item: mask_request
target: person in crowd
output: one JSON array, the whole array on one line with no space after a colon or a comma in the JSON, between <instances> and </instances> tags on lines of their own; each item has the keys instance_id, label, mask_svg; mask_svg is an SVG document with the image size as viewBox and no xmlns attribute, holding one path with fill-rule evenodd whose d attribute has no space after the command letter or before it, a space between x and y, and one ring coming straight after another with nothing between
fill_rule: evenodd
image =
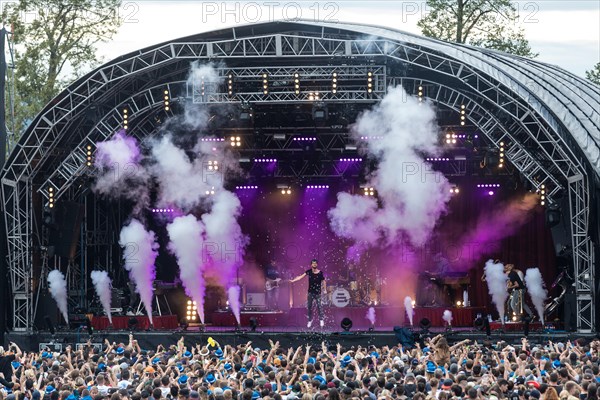
<instances>
[{"instance_id":1,"label":"person in crowd","mask_svg":"<svg viewBox=\"0 0 600 400\"><path fill-rule=\"evenodd\" d=\"M234 346L220 344L211 338L198 340L191 336L168 347L161 345L154 349L143 349L131 334L128 343L111 343L106 339L101 349L85 344L75 351L68 345L62 353L46 350L38 352L24 352L13 342L5 349L0 347L0 400L327 400L575 400L597 400L600 377L600 340L580 340L563 343L531 343L525 338L518 344L464 341L451 344L441 335L416 344L412 347L360 345L354 339L351 346L321 344L316 347L309 345L286 348L270 340L261 347L251 342Z\"/></svg>"}]
</instances>

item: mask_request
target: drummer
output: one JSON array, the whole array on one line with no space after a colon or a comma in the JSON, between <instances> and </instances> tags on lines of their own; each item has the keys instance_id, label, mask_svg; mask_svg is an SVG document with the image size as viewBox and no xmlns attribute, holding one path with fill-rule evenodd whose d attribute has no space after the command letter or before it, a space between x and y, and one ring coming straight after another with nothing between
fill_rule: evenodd
<instances>
[{"instance_id":1,"label":"drummer","mask_svg":"<svg viewBox=\"0 0 600 400\"><path fill-rule=\"evenodd\" d=\"M352 294L353 303L357 303L359 295L358 290L358 282L357 271L358 267L355 263L351 263L346 270L347 272L346 276L342 277L340 280L344 282L344 286L347 286Z\"/></svg>"}]
</instances>

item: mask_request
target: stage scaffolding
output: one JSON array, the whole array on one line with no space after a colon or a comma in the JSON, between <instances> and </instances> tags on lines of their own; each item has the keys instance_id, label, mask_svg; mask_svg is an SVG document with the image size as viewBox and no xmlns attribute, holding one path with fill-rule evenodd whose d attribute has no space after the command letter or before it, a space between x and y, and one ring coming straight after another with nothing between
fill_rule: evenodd
<instances>
[{"instance_id":1,"label":"stage scaffolding","mask_svg":"<svg viewBox=\"0 0 600 400\"><path fill-rule=\"evenodd\" d=\"M582 136L598 134L598 88L558 68L528 60L512 60L503 54L444 43L395 31L357 25L297 22L258 24L257 29L235 28L219 36L204 35L172 41L124 56L101 67L75 82L40 113L15 149L2 172L1 197L5 220L12 301L12 330L31 332L36 311L36 291L33 285L40 277L34 277L34 256L44 246L40 228L35 224L48 200L48 189L52 188L56 201L85 199L94 171L86 166L86 148L115 134L122 126L121 110L126 106L130 114L130 133L143 141L156 132L156 120L173 114L163 109L165 91L173 104L182 103L235 106L309 104L319 107L374 104L380 101L390 87L400 84L412 95L422 92L425 100L459 113L463 105L467 111L468 124L474 126L498 149L503 142L507 144L506 158L535 189L545 188L549 204L561 193L569 194L570 215L566 216L571 227L574 264L577 281L577 330L583 333L595 330L594 247L589 235L590 188L597 172L590 168L579 141ZM106 263L114 264L115 233L104 223L111 218L100 211L96 215L87 214L77 262L83 262L90 247L106 252ZM212 62L222 80L203 92L201 86L185 81L191 61ZM342 151L348 135L343 129L324 132L318 139L326 148ZM278 176L330 177L330 170L296 166L292 169L277 171ZM73 285L89 272L89 267L73 264L70 271ZM291 81L296 73L313 86L297 94ZM230 95L224 83L230 74L241 90ZM340 78L340 88L335 94L329 81L335 72ZM259 84L264 73L269 77L269 91L265 94ZM373 90L369 93L366 76L373 75ZM549 99L545 89L563 92ZM318 101L309 98L311 91L320 93ZM292 143L288 140L281 144L281 150L287 150ZM332 174L342 176L345 171L336 171ZM353 83L344 89L344 80Z\"/></svg>"}]
</instances>

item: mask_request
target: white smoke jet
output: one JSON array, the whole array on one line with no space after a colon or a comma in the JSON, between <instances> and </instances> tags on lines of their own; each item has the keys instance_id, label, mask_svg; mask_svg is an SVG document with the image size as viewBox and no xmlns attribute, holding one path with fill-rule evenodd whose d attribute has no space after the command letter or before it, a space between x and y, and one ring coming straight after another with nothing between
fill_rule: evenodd
<instances>
[{"instance_id":1,"label":"white smoke jet","mask_svg":"<svg viewBox=\"0 0 600 400\"><path fill-rule=\"evenodd\" d=\"M112 324L111 305L111 299L112 295L111 288L111 280L108 275L107 271L98 271L96 270L91 272L91 278L97 294L99 298L105 312L109 320L110 324Z\"/></svg>"},{"instance_id":2,"label":"white smoke jet","mask_svg":"<svg viewBox=\"0 0 600 400\"><path fill-rule=\"evenodd\" d=\"M370 321L372 327L373 326L375 325L376 316L376 313L374 307L370 307L367 312L366 315L366 319Z\"/></svg>"},{"instance_id":3,"label":"white smoke jet","mask_svg":"<svg viewBox=\"0 0 600 400\"><path fill-rule=\"evenodd\" d=\"M135 138L127 136L123 130L116 133L111 139L104 142L97 143L94 162L98 172L98 176L93 188L94 192L113 198L125 197L136 202L136 208L134 212L138 211L149 203L148 181L149 176L146 170L141 164L141 151Z\"/></svg>"},{"instance_id":4,"label":"white smoke jet","mask_svg":"<svg viewBox=\"0 0 600 400\"><path fill-rule=\"evenodd\" d=\"M352 128L352 136L357 140L361 137L372 138L366 141L366 157L378 159L377 169L369 176L367 185L375 189L381 205L374 199L360 195L338 194L338 203L328 214L332 228L337 236L363 243L365 247L381 245L396 245L402 242L402 236L406 235L413 246L419 247L425 244L439 218L446 210L446 204L451 197L450 186L446 178L440 173L433 171L431 165L423 159L423 154L437 155L440 151L438 128L435 123L436 116L434 108L425 103L420 104L415 98L408 96L400 86L391 89L379 105L373 109L362 114Z\"/></svg>"},{"instance_id":5,"label":"white smoke jet","mask_svg":"<svg viewBox=\"0 0 600 400\"><path fill-rule=\"evenodd\" d=\"M525 283L529 294L531 298L537 313L543 326L544 322L544 304L547 298L547 291L544 284L540 270L536 267L537 268L533 268L527 269L525 276Z\"/></svg>"},{"instance_id":6,"label":"white smoke jet","mask_svg":"<svg viewBox=\"0 0 600 400\"><path fill-rule=\"evenodd\" d=\"M411 297L410 296L406 296L404 300L405 309L411 326L413 326L414 311L413 306L413 301Z\"/></svg>"},{"instance_id":7,"label":"white smoke jet","mask_svg":"<svg viewBox=\"0 0 600 400\"><path fill-rule=\"evenodd\" d=\"M68 325L69 321L68 316L67 291L67 285L63 273L58 270L53 270L49 272L47 279L50 293L57 303L59 309L65 320Z\"/></svg>"},{"instance_id":8,"label":"white smoke jet","mask_svg":"<svg viewBox=\"0 0 600 400\"><path fill-rule=\"evenodd\" d=\"M507 277L504 272L504 265L500 263L496 264L492 260L488 260L484 268L487 283L489 292L492 298L493 303L495 304L500 316L502 323L504 323L505 317L505 302L508 297L507 284Z\"/></svg>"},{"instance_id":9,"label":"white smoke jet","mask_svg":"<svg viewBox=\"0 0 600 400\"><path fill-rule=\"evenodd\" d=\"M240 325L240 309L241 311L240 302L240 287L236 285L228 287L228 297L229 305L236 319L238 325Z\"/></svg>"},{"instance_id":10,"label":"white smoke jet","mask_svg":"<svg viewBox=\"0 0 600 400\"><path fill-rule=\"evenodd\" d=\"M202 256L203 244L204 240L203 236L205 228L202 222L197 220L195 216L190 215L175 218L173 222L167 225L167 229L170 240L169 249L177 258L180 271L180 277L187 295L195 301L197 306L197 310L201 323L204 324L204 299L206 287L204 272L205 263Z\"/></svg>"},{"instance_id":11,"label":"white smoke jet","mask_svg":"<svg viewBox=\"0 0 600 400\"><path fill-rule=\"evenodd\" d=\"M224 190L218 192L213 197L214 201L210 212L202 216L206 231L206 247L205 257L210 258L211 266L218 274L218 276L224 286L229 287L236 279L236 275L237 269L243 264L244 249L247 243L248 239L242 232L237 220L241 211L241 205L239 200L235 194Z\"/></svg>"},{"instance_id":12,"label":"white smoke jet","mask_svg":"<svg viewBox=\"0 0 600 400\"><path fill-rule=\"evenodd\" d=\"M451 326L451 323L453 319L452 312L449 310L445 310L443 313L442 319L449 325L447 326Z\"/></svg>"},{"instance_id":13,"label":"white smoke jet","mask_svg":"<svg viewBox=\"0 0 600 400\"><path fill-rule=\"evenodd\" d=\"M206 180L206 175L203 171L202 166L202 159L192 161L183 149L174 145L170 135L166 135L152 147L151 152L155 163L152 168L152 173L157 179L159 186L159 191L157 203L160 206L165 206L174 205L182 209L187 211L193 208L199 204L203 197L207 197L206 192L211 190L211 186Z\"/></svg>"},{"instance_id":14,"label":"white smoke jet","mask_svg":"<svg viewBox=\"0 0 600 400\"><path fill-rule=\"evenodd\" d=\"M120 235L119 243L123 249L124 266L136 287L151 323L153 323L152 312L153 286L153 282L155 278L155 260L158 254L158 245L154 232L146 230L144 226L140 221L133 219L130 223L122 228Z\"/></svg>"}]
</instances>

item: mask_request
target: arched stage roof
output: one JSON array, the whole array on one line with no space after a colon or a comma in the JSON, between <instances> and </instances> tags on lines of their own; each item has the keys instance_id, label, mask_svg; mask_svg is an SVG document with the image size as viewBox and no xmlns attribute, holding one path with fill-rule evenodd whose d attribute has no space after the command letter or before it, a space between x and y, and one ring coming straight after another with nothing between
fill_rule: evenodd
<instances>
[{"instance_id":1,"label":"arched stage roof","mask_svg":"<svg viewBox=\"0 0 600 400\"><path fill-rule=\"evenodd\" d=\"M289 78L296 71L324 83L336 71L361 84L335 94L324 88L320 102L330 107L357 104L369 105L382 99L388 87L400 84L412 95L423 86L424 96L440 107L458 116L462 105L468 110L468 121L496 149L503 142L509 143L505 157L536 190L545 185L550 202L561 193L569 192L574 255L578 271L578 312L582 330L593 326L593 251L588 232L590 195L600 175L600 87L556 66L500 52L445 42L386 28L358 24L302 21L282 21L254 24L217 30L165 42L121 56L101 66L74 82L49 103L33 121L9 157L2 173L2 194L9 248L9 260L14 272L15 313L14 326L27 329L31 326L28 288L33 207L32 192L48 200L48 188L54 188L55 198L66 196L72 199L86 177L85 147L107 139L122 127L121 109L130 109L130 134L142 139L156 132L157 121L164 117L164 90L168 91L172 104L188 102L211 105L232 104L242 108L249 105L280 107L286 104L311 104L307 98L300 98L287 88L274 86L268 95L263 95L260 75L266 70L273 79ZM255 87L231 96L221 87L204 96L186 82L192 61L213 62L222 77L232 72L239 82ZM374 71L375 89L372 94L366 94L366 71Z\"/></svg>"},{"instance_id":2,"label":"arched stage roof","mask_svg":"<svg viewBox=\"0 0 600 400\"><path fill-rule=\"evenodd\" d=\"M91 105L103 111L115 102L146 88L152 83L163 84L185 79L191 59L203 59L214 61L222 60L229 66L240 64L240 58L275 65L286 61L285 49L275 49L280 43L264 43L273 35L285 35L285 39L296 36L331 39L338 47L320 48L316 42L303 49L297 48L297 57L328 58L398 56L412 64L419 64L419 60L411 59L409 51L420 51L431 56L439 55L455 77L466 81L474 80L473 90L479 87L474 74L485 77L494 85L506 88L510 96L529 105L533 113L560 137L565 151L574 151L577 158L584 159L595 173L600 175L600 87L559 67L496 51L441 41L387 28L351 23L312 22L306 21L291 22L287 21L255 24L203 33L169 41L118 57L74 82L45 107L29 127L11 155L3 172L4 177L11 179L34 175L52 156L52 148L59 137L72 136L71 130L80 130L91 111L85 109ZM431 57L425 67L446 73ZM40 133L61 128L61 132L41 137ZM244 44L243 49L231 45L240 41ZM257 38L254 42L243 38ZM36 168L29 164L35 160Z\"/></svg>"}]
</instances>

